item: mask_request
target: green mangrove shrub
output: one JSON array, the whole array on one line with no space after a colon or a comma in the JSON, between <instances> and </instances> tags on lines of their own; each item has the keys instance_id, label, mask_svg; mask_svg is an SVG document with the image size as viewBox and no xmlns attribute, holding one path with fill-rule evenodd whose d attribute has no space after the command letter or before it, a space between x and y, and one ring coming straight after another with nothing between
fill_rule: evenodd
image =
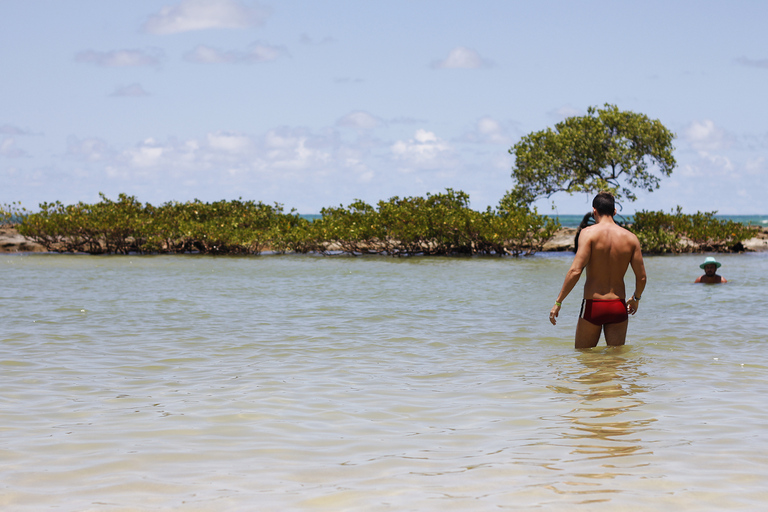
<instances>
[{"instance_id":1,"label":"green mangrove shrub","mask_svg":"<svg viewBox=\"0 0 768 512\"><path fill-rule=\"evenodd\" d=\"M715 218L716 212L697 212L693 214L682 214L682 207L678 206L675 211L668 213L661 211L640 211L635 213L632 223L629 227L638 237L644 251L650 253L670 253L737 250L742 242L754 236L758 227L728 220Z\"/></svg>"},{"instance_id":2,"label":"green mangrove shrub","mask_svg":"<svg viewBox=\"0 0 768 512\"><path fill-rule=\"evenodd\" d=\"M259 254L264 251L333 254L385 254L393 256L475 254L516 255L535 253L560 224L522 206L510 206L502 202L499 208L479 212L469 208L469 195L448 188L444 193L428 194L424 197L393 197L374 206L358 200L347 206L324 208L320 219L310 222L294 212L285 213L281 205L241 200L206 203L196 200L184 203L170 202L157 206L142 203L132 196L120 194L116 202L101 194L99 203L65 205L59 202L41 204L39 212L26 214L18 228L20 233L37 241L51 251L99 254L155 253Z\"/></svg>"},{"instance_id":3,"label":"green mangrove shrub","mask_svg":"<svg viewBox=\"0 0 768 512\"><path fill-rule=\"evenodd\" d=\"M37 241L49 250L63 252L86 252L91 254L168 253L198 252L208 254L258 254L267 248L275 248L279 251L291 249L291 231L309 223L296 213L284 214L281 205L272 206L252 201L220 201L208 204L197 200L186 203L170 202L158 207L140 203L135 197L120 194L117 201L112 201L100 193L101 201L94 204L79 203L65 206L61 202L41 203L39 212L28 214L18 228L20 233Z\"/></svg>"},{"instance_id":4,"label":"green mangrove shrub","mask_svg":"<svg viewBox=\"0 0 768 512\"><path fill-rule=\"evenodd\" d=\"M447 189L445 193L429 194L424 197L393 197L388 200L379 201L376 207L358 200L346 207L326 208L322 210L322 218L313 222L311 228L316 251L326 254L337 252L352 254L387 254L392 256L477 254L514 255L535 253L552 235L560 224L526 208L503 209L478 212L469 208L469 195L463 192Z\"/></svg>"}]
</instances>

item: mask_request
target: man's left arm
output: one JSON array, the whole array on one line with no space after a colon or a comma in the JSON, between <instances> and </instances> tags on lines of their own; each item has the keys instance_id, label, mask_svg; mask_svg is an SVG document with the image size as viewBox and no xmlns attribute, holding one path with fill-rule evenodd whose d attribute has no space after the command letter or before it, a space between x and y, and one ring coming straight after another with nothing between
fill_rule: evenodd
<instances>
[{"instance_id":1,"label":"man's left arm","mask_svg":"<svg viewBox=\"0 0 768 512\"><path fill-rule=\"evenodd\" d=\"M635 248L630 262L635 278L635 290L632 296L627 302L627 309L630 314L634 315L638 308L640 298L641 298L645 288L647 279L646 273L642 256L642 251L638 240L636 240Z\"/></svg>"}]
</instances>

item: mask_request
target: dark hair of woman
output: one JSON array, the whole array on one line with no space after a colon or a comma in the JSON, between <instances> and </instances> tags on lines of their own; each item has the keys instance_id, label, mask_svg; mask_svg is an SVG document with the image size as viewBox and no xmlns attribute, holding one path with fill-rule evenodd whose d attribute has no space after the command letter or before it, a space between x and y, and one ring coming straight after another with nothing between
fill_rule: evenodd
<instances>
[{"instance_id":1,"label":"dark hair of woman","mask_svg":"<svg viewBox=\"0 0 768 512\"><path fill-rule=\"evenodd\" d=\"M578 248L578 241L581 230L595 223L592 212L585 214L581 222L578 227L575 237L574 242L574 252L577 252Z\"/></svg>"}]
</instances>

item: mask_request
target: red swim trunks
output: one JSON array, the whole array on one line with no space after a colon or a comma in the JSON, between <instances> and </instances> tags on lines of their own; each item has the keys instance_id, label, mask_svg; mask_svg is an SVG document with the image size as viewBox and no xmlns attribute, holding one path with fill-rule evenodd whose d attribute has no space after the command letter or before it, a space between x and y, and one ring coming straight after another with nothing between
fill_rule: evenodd
<instances>
[{"instance_id":1,"label":"red swim trunks","mask_svg":"<svg viewBox=\"0 0 768 512\"><path fill-rule=\"evenodd\" d=\"M628 314L625 301L618 299L609 299L605 300L593 299L584 299L581 308L580 317L596 325L601 326L607 324L619 323L628 320Z\"/></svg>"}]
</instances>

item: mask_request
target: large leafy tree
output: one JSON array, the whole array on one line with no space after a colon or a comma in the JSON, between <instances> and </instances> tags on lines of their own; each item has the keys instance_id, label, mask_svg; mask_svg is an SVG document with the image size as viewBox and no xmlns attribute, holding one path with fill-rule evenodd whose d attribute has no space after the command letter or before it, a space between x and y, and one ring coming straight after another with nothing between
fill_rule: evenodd
<instances>
[{"instance_id":1,"label":"large leafy tree","mask_svg":"<svg viewBox=\"0 0 768 512\"><path fill-rule=\"evenodd\" d=\"M541 197L549 197L558 192L593 194L604 190L612 192L618 200L636 201L635 189L642 189L650 192L658 188L661 178L670 175L676 164L672 144L675 135L658 121L649 119L646 115L620 110L615 105L605 104L604 108L589 107L587 115L570 117L550 128L527 135L509 150L516 160L512 175L517 184L509 195L521 204L529 204Z\"/></svg>"}]
</instances>

